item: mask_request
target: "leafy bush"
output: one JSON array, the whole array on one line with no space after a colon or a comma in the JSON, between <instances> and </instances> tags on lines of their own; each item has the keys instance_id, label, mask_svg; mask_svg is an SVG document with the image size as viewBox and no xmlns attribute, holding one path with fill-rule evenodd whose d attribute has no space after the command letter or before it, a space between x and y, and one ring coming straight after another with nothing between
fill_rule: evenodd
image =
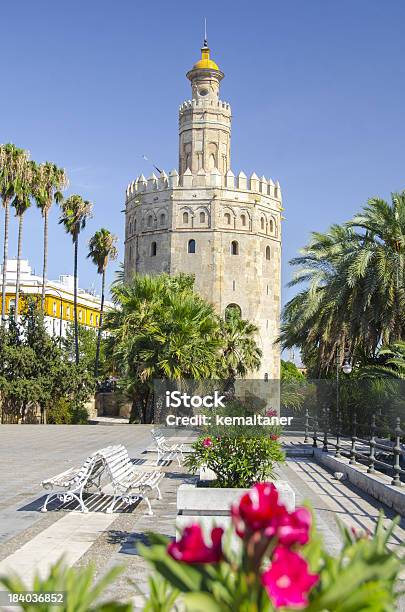
<instances>
[{"instance_id":1,"label":"leafy bush","mask_svg":"<svg viewBox=\"0 0 405 612\"><path fill-rule=\"evenodd\" d=\"M31 590L37 594L44 594L54 592L65 592L65 602L62 607L49 603L29 603L19 602L18 609L28 612L52 612L56 610L68 612L130 612L133 608L131 604L115 602L97 603L105 588L113 582L122 571L122 567L115 566L102 578L94 585L95 569L90 565L81 569L67 568L61 560L53 565L48 576L42 580L38 574L34 579L32 590L18 576L0 577L0 584L11 594L23 594Z\"/></svg>"},{"instance_id":2,"label":"leafy bush","mask_svg":"<svg viewBox=\"0 0 405 612\"><path fill-rule=\"evenodd\" d=\"M276 610L289 610L304 609L310 612L358 612L362 611L387 612L395 610L398 596L397 582L400 571L403 567L403 560L388 547L396 521L386 530L381 514L373 536L355 532L341 526L343 546L338 556L333 557L323 549L322 543L313 526L311 512L304 507L290 513L279 503L277 489L270 483L260 483L248 492L231 509L233 527L225 538L221 528L213 528L209 544L205 540L200 525L194 524L185 529L180 540L172 542L162 536L152 536L152 547L137 546L141 553L150 563L157 575L156 582L160 575L173 586L172 596L180 590L178 601L185 612L195 612L203 610L207 612L270 612Z\"/></svg>"},{"instance_id":3,"label":"leafy bush","mask_svg":"<svg viewBox=\"0 0 405 612\"><path fill-rule=\"evenodd\" d=\"M230 437L226 436L214 438L208 437L202 437L192 445L194 452L189 454L185 461L185 465L192 473L196 473L200 467L204 466L214 471L217 477L214 483L217 487L246 488L257 482L273 477L273 469L274 463L283 461L284 457L276 433L269 436L246 436Z\"/></svg>"}]
</instances>

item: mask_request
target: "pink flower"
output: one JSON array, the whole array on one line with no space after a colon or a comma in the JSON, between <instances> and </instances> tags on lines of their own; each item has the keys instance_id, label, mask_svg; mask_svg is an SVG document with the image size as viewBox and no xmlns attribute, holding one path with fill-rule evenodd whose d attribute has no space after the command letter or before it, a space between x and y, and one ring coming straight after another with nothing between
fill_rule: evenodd
<instances>
[{"instance_id":1,"label":"pink flower","mask_svg":"<svg viewBox=\"0 0 405 612\"><path fill-rule=\"evenodd\" d=\"M208 437L204 439L202 443L204 447L211 447L213 444L212 439Z\"/></svg>"},{"instance_id":2,"label":"pink flower","mask_svg":"<svg viewBox=\"0 0 405 612\"><path fill-rule=\"evenodd\" d=\"M275 486L271 483L257 483L250 491L243 495L238 504L234 504L231 508L231 513L233 524L238 535L242 538L254 531L262 530L273 525L278 525L281 519L287 512L284 505L279 504L278 497L278 492Z\"/></svg>"},{"instance_id":3,"label":"pink flower","mask_svg":"<svg viewBox=\"0 0 405 612\"><path fill-rule=\"evenodd\" d=\"M277 416L277 410L273 409L269 409L266 413L266 416L270 417Z\"/></svg>"},{"instance_id":4,"label":"pink flower","mask_svg":"<svg viewBox=\"0 0 405 612\"><path fill-rule=\"evenodd\" d=\"M211 535L212 546L207 546L204 540L201 528L199 524L194 524L184 529L181 539L177 542L173 542L168 545L167 551L175 560L190 564L194 564L215 563L220 561L223 557L221 544L223 532L223 528L212 528Z\"/></svg>"},{"instance_id":5,"label":"pink flower","mask_svg":"<svg viewBox=\"0 0 405 612\"><path fill-rule=\"evenodd\" d=\"M279 544L286 546L290 546L296 544L305 545L309 540L309 534L312 522L312 516L308 509L301 507L291 513L287 513L287 512L265 530L265 535L272 537L277 536Z\"/></svg>"},{"instance_id":6,"label":"pink flower","mask_svg":"<svg viewBox=\"0 0 405 612\"><path fill-rule=\"evenodd\" d=\"M272 564L270 568L263 573L261 579L269 597L273 604L276 608L287 607L299 609L307 607L308 601L308 594L311 589L319 580L319 575L309 573L308 568L308 563L298 554L284 547L277 547L274 552Z\"/></svg>"}]
</instances>

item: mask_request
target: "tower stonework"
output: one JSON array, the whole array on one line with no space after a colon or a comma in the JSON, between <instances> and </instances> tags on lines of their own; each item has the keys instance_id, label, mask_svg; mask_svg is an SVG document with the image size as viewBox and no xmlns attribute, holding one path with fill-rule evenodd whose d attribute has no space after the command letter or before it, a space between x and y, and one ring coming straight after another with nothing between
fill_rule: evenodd
<instances>
[{"instance_id":1,"label":"tower stonework","mask_svg":"<svg viewBox=\"0 0 405 612\"><path fill-rule=\"evenodd\" d=\"M280 378L280 350L274 343L279 333L281 279L281 192L279 183L253 174L248 178L242 171L235 177L230 165L231 106L219 98L220 83L224 75L210 57L210 50L204 45L201 58L187 74L191 82L192 99L181 104L179 114L179 169L146 178L142 175L129 184L126 192L125 275L127 279L133 274L149 274L186 272L195 275L195 288L223 317L228 307L239 307L242 317L251 321L258 327L258 343L263 353L261 368L253 377L275 379Z\"/></svg>"}]
</instances>

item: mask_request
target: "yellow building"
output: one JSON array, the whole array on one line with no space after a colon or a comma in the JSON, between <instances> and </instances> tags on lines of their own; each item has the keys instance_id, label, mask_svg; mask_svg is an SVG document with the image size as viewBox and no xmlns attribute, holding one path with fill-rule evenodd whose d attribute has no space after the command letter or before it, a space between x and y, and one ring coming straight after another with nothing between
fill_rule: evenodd
<instances>
[{"instance_id":1,"label":"yellow building","mask_svg":"<svg viewBox=\"0 0 405 612\"><path fill-rule=\"evenodd\" d=\"M74 321L74 278L70 275L61 275L57 281L48 280L46 284L45 311L45 322L50 335L65 336L68 325ZM90 328L97 328L99 324L101 301L100 297L87 290L78 289L78 323ZM20 287L20 296L29 296L40 299L42 294L42 277L34 274L27 260L21 260ZM10 307L15 306L15 295L17 260L11 259L7 263L6 281L7 285L6 302L6 315L10 313ZM107 309L112 306L110 302L104 301ZM19 308L20 313L23 306L23 300L21 300Z\"/></svg>"}]
</instances>

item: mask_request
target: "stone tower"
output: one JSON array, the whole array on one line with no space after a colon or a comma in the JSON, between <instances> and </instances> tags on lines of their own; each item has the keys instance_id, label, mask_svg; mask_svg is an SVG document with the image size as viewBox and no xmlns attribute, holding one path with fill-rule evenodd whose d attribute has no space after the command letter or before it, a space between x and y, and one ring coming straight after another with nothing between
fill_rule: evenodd
<instances>
[{"instance_id":1,"label":"stone tower","mask_svg":"<svg viewBox=\"0 0 405 612\"><path fill-rule=\"evenodd\" d=\"M244 171L235 176L230 165L231 107L219 98L220 83L224 75L210 56L210 51L205 40L200 59L186 75L191 82L192 98L181 105L179 112L179 170L173 170L167 175L163 170L158 177L154 173L147 179L142 175L129 184L126 192L125 265L126 279L133 274L149 274L186 272L195 275L195 289L224 316L228 307L238 308L243 317L255 323L259 329L257 341L263 352L261 369L252 376L263 379L278 379L280 375L280 354L278 346L273 344L279 333L280 300L281 226L281 192L279 183L253 173L248 179Z\"/></svg>"}]
</instances>

